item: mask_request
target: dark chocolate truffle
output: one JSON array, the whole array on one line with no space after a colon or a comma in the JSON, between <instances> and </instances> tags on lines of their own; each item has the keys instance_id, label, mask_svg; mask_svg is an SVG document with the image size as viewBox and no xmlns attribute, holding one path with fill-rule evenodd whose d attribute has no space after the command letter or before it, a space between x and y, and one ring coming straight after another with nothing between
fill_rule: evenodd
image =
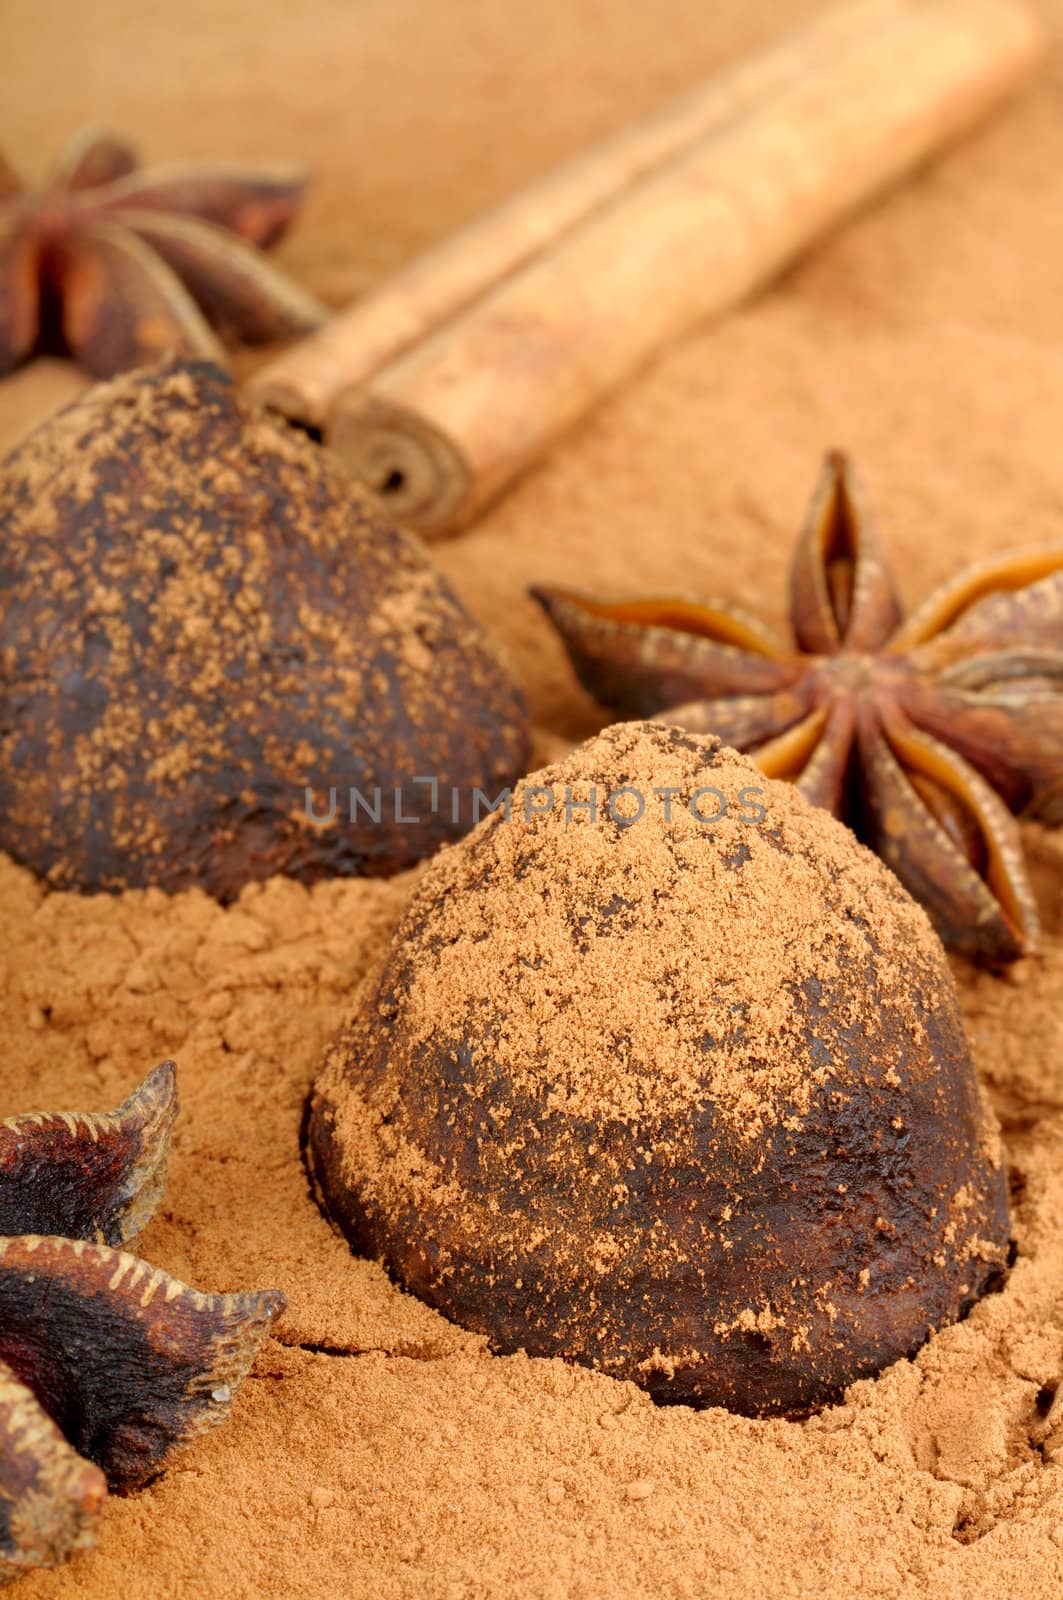
<instances>
[{"instance_id":1,"label":"dark chocolate truffle","mask_svg":"<svg viewBox=\"0 0 1063 1600\"><path fill-rule=\"evenodd\" d=\"M926 916L890 872L841 825L716 741L653 724L620 724L515 788L508 816L500 809L428 867L379 968L366 982L317 1082L308 1125L308 1161L323 1205L359 1252L382 1261L398 1282L463 1326L486 1334L494 1351L563 1357L644 1386L657 1400L726 1406L745 1414L803 1414L914 1349L1002 1277L1009 1240L999 1134L974 1077L947 960Z\"/></svg>"},{"instance_id":2,"label":"dark chocolate truffle","mask_svg":"<svg viewBox=\"0 0 1063 1600\"><path fill-rule=\"evenodd\" d=\"M33 434L0 468L0 847L59 886L83 889L198 885L227 900L247 881L285 872L306 881L328 874L390 874L465 832L476 787L492 795L526 765L527 731L523 698L418 541L360 499L338 464L302 436L246 408L226 376L206 362L144 370L95 388Z\"/></svg>"}]
</instances>

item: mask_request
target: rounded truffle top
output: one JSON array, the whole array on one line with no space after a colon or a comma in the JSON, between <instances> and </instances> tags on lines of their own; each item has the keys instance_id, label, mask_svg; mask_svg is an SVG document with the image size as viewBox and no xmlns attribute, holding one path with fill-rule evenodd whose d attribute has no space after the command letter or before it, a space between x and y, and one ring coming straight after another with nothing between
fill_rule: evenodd
<instances>
[{"instance_id":1,"label":"rounded truffle top","mask_svg":"<svg viewBox=\"0 0 1063 1600\"><path fill-rule=\"evenodd\" d=\"M719 1401L750 1410L800 1408L914 1345L961 1307L1000 1259L1007 1234L998 1144L975 1085L948 967L928 920L888 870L848 830L718 742L657 724L620 724L527 781L467 839L434 860L320 1076L311 1128L311 1161L328 1207L360 1247L380 1256L415 1291L505 1347L569 1355L646 1383L663 1397Z\"/></svg>"},{"instance_id":2,"label":"rounded truffle top","mask_svg":"<svg viewBox=\"0 0 1063 1600\"><path fill-rule=\"evenodd\" d=\"M226 899L250 879L285 871L306 879L331 872L396 871L463 832L468 822L442 804L416 827L395 820L394 787L406 785L408 817L419 775L433 778L443 792L505 782L524 768L527 729L522 699L489 644L419 545L360 497L335 460L302 436L245 406L227 377L207 363L178 363L137 372L94 388L31 435L0 468L0 847L63 886L117 888L149 883L172 889L196 882ZM337 821L327 830L312 821L328 813L331 792ZM348 805L352 788L366 799L363 808Z\"/></svg>"},{"instance_id":3,"label":"rounded truffle top","mask_svg":"<svg viewBox=\"0 0 1063 1600\"><path fill-rule=\"evenodd\" d=\"M792 787L770 782L747 759L711 740L654 724L617 724L562 763L533 774L460 850L444 852L430 867L403 927L403 1030L411 1050L449 1036L487 1040L471 1065L523 1095L545 1094L549 1108L566 1117L651 1122L672 1116L677 1101L709 1097L719 1121L739 1141L756 1139L766 1125L802 1119L818 1086L844 1089L880 1079L907 1060L912 1070L932 1071L925 1030L946 980L938 941L925 916L888 870L825 813L812 809ZM830 992L834 1025L865 1037L861 1056L827 1056L807 1020ZM895 1009L887 1032L881 1014L885 994Z\"/></svg>"}]
</instances>

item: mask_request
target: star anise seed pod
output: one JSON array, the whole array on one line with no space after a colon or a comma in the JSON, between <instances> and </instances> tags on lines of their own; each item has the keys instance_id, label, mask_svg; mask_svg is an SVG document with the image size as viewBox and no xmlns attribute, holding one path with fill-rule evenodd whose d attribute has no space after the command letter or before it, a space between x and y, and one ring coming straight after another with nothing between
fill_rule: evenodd
<instances>
[{"instance_id":1,"label":"star anise seed pod","mask_svg":"<svg viewBox=\"0 0 1063 1600\"><path fill-rule=\"evenodd\" d=\"M275 1291L206 1296L112 1245L126 1241L147 1222L161 1194L176 1107L174 1063L164 1063L114 1114L29 1114L0 1123L0 1218L6 1237L0 1238L0 1574L51 1565L92 1544L107 1488L126 1492L158 1474L171 1451L220 1420L285 1297Z\"/></svg>"},{"instance_id":2,"label":"star anise seed pod","mask_svg":"<svg viewBox=\"0 0 1063 1600\"><path fill-rule=\"evenodd\" d=\"M86 1239L112 1246L121 1245L143 1230L164 1192L171 1134L177 1111L175 1064L169 1061L156 1068L115 1112L104 1114L31 1113L0 1122L0 1236L26 1232Z\"/></svg>"},{"instance_id":3,"label":"star anise seed pod","mask_svg":"<svg viewBox=\"0 0 1063 1600\"><path fill-rule=\"evenodd\" d=\"M0 156L0 376L38 348L64 348L96 377L105 377L170 352L223 359L215 328L228 343L270 342L299 334L318 326L326 314L320 304L269 264L261 253L281 236L295 215L307 179L295 169L187 166L140 170L131 144L116 135L90 129L71 140L41 191L27 191Z\"/></svg>"},{"instance_id":4,"label":"star anise seed pod","mask_svg":"<svg viewBox=\"0 0 1063 1600\"><path fill-rule=\"evenodd\" d=\"M1017 550L972 566L932 595L907 621L853 469L840 453L828 457L790 568L791 643L778 638L740 608L722 603L658 597L610 603L551 586L532 591L561 635L581 682L598 701L631 717L650 716L721 736L725 743L751 754L768 776L793 780L809 799L847 821L925 905L946 943L974 958L995 963L1012 961L1036 948L1039 927L1014 813L1027 808L1049 818L1057 815L1063 786L1063 547Z\"/></svg>"},{"instance_id":5,"label":"star anise seed pod","mask_svg":"<svg viewBox=\"0 0 1063 1600\"><path fill-rule=\"evenodd\" d=\"M107 1487L103 1473L73 1450L27 1386L19 1382L9 1368L0 1363L0 1582L5 1582L33 1568L54 1566L78 1550L91 1548L96 1542L96 1523L106 1497Z\"/></svg>"}]
</instances>

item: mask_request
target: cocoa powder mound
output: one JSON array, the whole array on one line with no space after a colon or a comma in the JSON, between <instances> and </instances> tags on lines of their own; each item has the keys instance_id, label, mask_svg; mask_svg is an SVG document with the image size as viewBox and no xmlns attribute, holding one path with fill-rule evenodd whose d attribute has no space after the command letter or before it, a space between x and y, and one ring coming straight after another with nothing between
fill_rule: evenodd
<instances>
[{"instance_id":1,"label":"cocoa powder mound","mask_svg":"<svg viewBox=\"0 0 1063 1600\"><path fill-rule=\"evenodd\" d=\"M1031 1062L1024 1038L1032 1010L1044 1046L1063 991L1062 846L1055 836L1030 830L1048 942L1027 980L995 981L956 964L979 1064L1003 1094L1018 1257L1004 1289L877 1379L854 1384L844 1402L801 1424L655 1406L637 1387L553 1359L501 1358L399 1289L331 1232L309 1195L298 1146L303 1099L353 986L369 971L417 880L345 881L304 888L279 880L250 888L227 910L198 892L85 897L43 892L24 870L0 859L0 982L5 1028L0 1116L39 1105L111 1104L157 1057L178 1056L183 1106L165 1203L141 1245L153 1261L210 1289L244 1287L267 1275L289 1295L289 1309L219 1433L185 1453L143 1494L110 1503L100 1549L65 1569L20 1581L19 1593L37 1597L320 1596L411 1597L777 1596L803 1600L1058 1594L1063 1575L1063 1433L1054 1399L1063 1371L1063 1050Z\"/></svg>"}]
</instances>

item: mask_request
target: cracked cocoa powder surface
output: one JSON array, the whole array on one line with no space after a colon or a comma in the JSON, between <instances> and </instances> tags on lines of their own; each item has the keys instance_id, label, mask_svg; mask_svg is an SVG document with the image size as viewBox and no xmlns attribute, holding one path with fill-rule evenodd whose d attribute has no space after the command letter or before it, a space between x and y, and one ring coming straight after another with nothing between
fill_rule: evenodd
<instances>
[{"instance_id":1,"label":"cracked cocoa powder surface","mask_svg":"<svg viewBox=\"0 0 1063 1600\"><path fill-rule=\"evenodd\" d=\"M798 1424L658 1407L632 1386L557 1362L495 1357L348 1253L309 1200L297 1146L303 1099L354 986L379 954L415 880L258 886L225 911L199 895L44 896L23 870L0 864L0 1113L118 1101L153 1059L179 1057L183 1107L167 1198L142 1245L150 1259L209 1290L275 1282L291 1306L227 1422L140 1495L109 1506L100 1550L66 1570L21 1581L16 1593L42 1600L274 1600L866 1600L1055 1600L1063 1589L1063 1461L1053 1397L1063 1377L1063 853L1058 837L1028 832L1046 933L1044 955L1004 981L955 965L975 1060L1004 1124L1019 1257L1003 1292L823 1415ZM1043 83L1002 119L851 226L754 307L688 339L631 386L474 530L435 554L463 600L510 652L540 724L575 740L602 725L524 589L533 580L642 593L679 588L781 613L785 568L812 467L828 444L850 447L868 479L910 603L964 562L1008 545L1063 538L1063 366L1058 264L1063 245L1062 53L1056 48ZM4 143L31 168L80 121L104 118L139 132L151 157L304 158L321 173L304 219L278 256L310 289L337 303L562 157L821 6L811 0L661 0L653 7L542 0L532 21L478 2L287 6L276 0L223 12L205 0L145 8L111 0L77 11L61 0L11 8ZM45 362L0 385L0 435L5 446L77 390L77 374ZM1038 4L1058 30L1063 3Z\"/></svg>"}]
</instances>

